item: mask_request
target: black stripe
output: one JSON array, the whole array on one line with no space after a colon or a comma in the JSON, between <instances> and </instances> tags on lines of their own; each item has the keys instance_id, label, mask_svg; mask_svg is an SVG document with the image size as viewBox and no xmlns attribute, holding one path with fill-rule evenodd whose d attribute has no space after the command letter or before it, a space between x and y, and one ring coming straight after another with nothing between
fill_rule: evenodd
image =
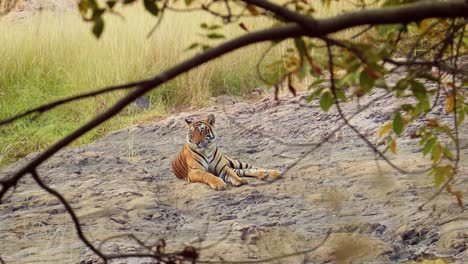
<instances>
[{"instance_id":1,"label":"black stripe","mask_svg":"<svg viewBox=\"0 0 468 264\"><path fill-rule=\"evenodd\" d=\"M219 172L221 173L223 170L227 165L228 164L224 164L224 165Z\"/></svg>"},{"instance_id":2,"label":"black stripe","mask_svg":"<svg viewBox=\"0 0 468 264\"><path fill-rule=\"evenodd\" d=\"M227 158L231 168L235 168L233 161L229 158Z\"/></svg>"},{"instance_id":3,"label":"black stripe","mask_svg":"<svg viewBox=\"0 0 468 264\"><path fill-rule=\"evenodd\" d=\"M217 167L222 159L224 157L221 156L218 160L215 166L214 165L214 170L217 171ZM226 167L226 164L225 165Z\"/></svg>"},{"instance_id":4,"label":"black stripe","mask_svg":"<svg viewBox=\"0 0 468 264\"><path fill-rule=\"evenodd\" d=\"M208 165L208 162L205 156L195 150L191 149L194 153L198 154L202 159L203 157L203 159Z\"/></svg>"},{"instance_id":5,"label":"black stripe","mask_svg":"<svg viewBox=\"0 0 468 264\"><path fill-rule=\"evenodd\" d=\"M202 162L194 158L194 160L198 162L204 169L205 167Z\"/></svg>"},{"instance_id":6,"label":"black stripe","mask_svg":"<svg viewBox=\"0 0 468 264\"><path fill-rule=\"evenodd\" d=\"M224 164L226 165L222 167L220 171L216 173L218 177L219 177L224 181L226 181L226 171L223 175L222 172L222 170L228 165Z\"/></svg>"},{"instance_id":7,"label":"black stripe","mask_svg":"<svg viewBox=\"0 0 468 264\"><path fill-rule=\"evenodd\" d=\"M215 152L211 161L210 162L210 163L213 162L216 157L216 156L218 152L218 148L216 148Z\"/></svg>"}]
</instances>

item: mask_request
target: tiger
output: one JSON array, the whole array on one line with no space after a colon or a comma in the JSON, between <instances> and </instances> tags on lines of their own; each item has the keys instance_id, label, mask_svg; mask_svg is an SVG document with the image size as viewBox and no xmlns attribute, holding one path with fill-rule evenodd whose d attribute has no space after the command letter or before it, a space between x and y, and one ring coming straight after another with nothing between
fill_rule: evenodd
<instances>
[{"instance_id":1,"label":"tiger","mask_svg":"<svg viewBox=\"0 0 468 264\"><path fill-rule=\"evenodd\" d=\"M172 169L176 177L191 182L196 182L205 183L215 190L223 190L227 188L227 182L237 187L248 183L248 180L241 177L254 177L262 180L267 177L278 178L282 173L278 170L269 170L257 168L250 164L236 160L222 153L216 143L217 135L214 129L215 119L215 115L211 114L206 118L208 119L195 122L188 118L184 119L188 126L186 139L186 143L183 145L182 149L172 161Z\"/></svg>"}]
</instances>

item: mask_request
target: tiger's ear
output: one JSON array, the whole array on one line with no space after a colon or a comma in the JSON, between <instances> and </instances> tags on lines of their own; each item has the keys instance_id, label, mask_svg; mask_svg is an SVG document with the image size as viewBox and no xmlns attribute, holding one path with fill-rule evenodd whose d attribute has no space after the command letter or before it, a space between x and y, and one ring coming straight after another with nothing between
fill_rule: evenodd
<instances>
[{"instance_id":1,"label":"tiger's ear","mask_svg":"<svg viewBox=\"0 0 468 264\"><path fill-rule=\"evenodd\" d=\"M210 125L214 125L215 121L215 116L212 114L210 114L207 119L207 121Z\"/></svg>"},{"instance_id":2,"label":"tiger's ear","mask_svg":"<svg viewBox=\"0 0 468 264\"><path fill-rule=\"evenodd\" d=\"M189 125L193 122L190 118L185 118L185 122Z\"/></svg>"}]
</instances>

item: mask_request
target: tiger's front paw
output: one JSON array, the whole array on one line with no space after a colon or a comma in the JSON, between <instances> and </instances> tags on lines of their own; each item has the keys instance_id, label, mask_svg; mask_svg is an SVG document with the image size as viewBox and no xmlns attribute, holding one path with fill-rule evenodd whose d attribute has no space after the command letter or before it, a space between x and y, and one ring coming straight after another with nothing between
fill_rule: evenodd
<instances>
[{"instance_id":1,"label":"tiger's front paw","mask_svg":"<svg viewBox=\"0 0 468 264\"><path fill-rule=\"evenodd\" d=\"M277 170L268 170L267 172L268 176L269 176L273 178L277 178L281 177L281 171Z\"/></svg>"},{"instance_id":2,"label":"tiger's front paw","mask_svg":"<svg viewBox=\"0 0 468 264\"><path fill-rule=\"evenodd\" d=\"M237 187L243 185L248 184L248 180L243 178L238 177L237 179L231 178L231 181L234 187L235 186Z\"/></svg>"},{"instance_id":3,"label":"tiger's front paw","mask_svg":"<svg viewBox=\"0 0 468 264\"><path fill-rule=\"evenodd\" d=\"M215 190L225 190L227 186L227 185L222 179L218 178L214 178L213 180L208 183L211 188Z\"/></svg>"},{"instance_id":4,"label":"tiger's front paw","mask_svg":"<svg viewBox=\"0 0 468 264\"><path fill-rule=\"evenodd\" d=\"M267 178L268 175L266 171L262 170L258 170L255 174L256 178L260 179L261 180L265 180L263 179Z\"/></svg>"}]
</instances>

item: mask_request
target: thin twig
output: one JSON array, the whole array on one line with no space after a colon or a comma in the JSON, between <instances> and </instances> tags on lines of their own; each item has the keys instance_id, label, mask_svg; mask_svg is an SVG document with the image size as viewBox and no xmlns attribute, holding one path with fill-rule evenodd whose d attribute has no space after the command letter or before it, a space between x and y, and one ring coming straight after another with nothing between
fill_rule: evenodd
<instances>
[{"instance_id":1,"label":"thin twig","mask_svg":"<svg viewBox=\"0 0 468 264\"><path fill-rule=\"evenodd\" d=\"M255 260L230 261L229 260L223 261L218 261L200 260L196 262L198 263L213 264L248 264L261 263L265 263L272 262L276 260L279 260L294 256L303 255L316 251L316 250L324 245L330 237L331 233L332 232L328 231L322 241L316 246L312 248L306 250L300 251L298 251L291 253L265 259Z\"/></svg>"},{"instance_id":2,"label":"thin twig","mask_svg":"<svg viewBox=\"0 0 468 264\"><path fill-rule=\"evenodd\" d=\"M160 25L162 22L169 0L165 0L165 1L162 8L161 7L160 15L156 23L152 28L147 35L147 38L150 38Z\"/></svg>"},{"instance_id":3,"label":"thin twig","mask_svg":"<svg viewBox=\"0 0 468 264\"><path fill-rule=\"evenodd\" d=\"M335 105L337 109L338 114L348 127L352 129L373 151L375 153L390 166L394 169L403 174L408 174L413 173L413 174L429 172L431 168L420 170L411 171L405 170L396 165L392 162L381 152L363 135L361 133L356 127L351 124L344 114L340 106L336 90L334 75L333 68L333 57L331 51L331 47L330 49L331 44L330 43L327 45L327 49L329 58L329 62L330 80L331 90L335 100Z\"/></svg>"},{"instance_id":4,"label":"thin twig","mask_svg":"<svg viewBox=\"0 0 468 264\"><path fill-rule=\"evenodd\" d=\"M40 178L36 170L35 169L30 171L32 177L39 186L47 192L52 195L56 197L62 204L72 219L77 234L81 241L90 249L96 254L107 264L107 259L105 255L92 244L86 237L83 233L79 219L76 215L73 209L64 197L60 193L46 185Z\"/></svg>"},{"instance_id":5,"label":"thin twig","mask_svg":"<svg viewBox=\"0 0 468 264\"><path fill-rule=\"evenodd\" d=\"M283 41L279 41L271 44L268 48L263 51L256 65L256 69L258 78L263 82L270 85L274 85L274 83L272 83L265 78L262 73L260 68L262 63L266 58L270 51L272 51L274 47L275 47L281 43Z\"/></svg>"},{"instance_id":6,"label":"thin twig","mask_svg":"<svg viewBox=\"0 0 468 264\"><path fill-rule=\"evenodd\" d=\"M286 169L282 171L281 175L283 177L303 160L309 155L311 154L322 146L332 138L335 134L337 132L347 125L344 122L343 123L333 130L331 131L329 135L324 138L313 147L306 152L299 158L295 161L292 164L288 165ZM349 117L349 121L361 113L363 111L367 109L371 106L376 102L382 99L388 95L388 93L386 93L372 100L367 104L363 106ZM265 185L278 180L282 178L275 178L277 179L265 181L265 183L256 185L257 186Z\"/></svg>"},{"instance_id":7,"label":"thin twig","mask_svg":"<svg viewBox=\"0 0 468 264\"><path fill-rule=\"evenodd\" d=\"M33 114L41 114L45 112L49 111L61 105L69 103L75 101L92 97L99 95L116 91L130 89L134 88L138 85L142 85L145 81L141 82L134 82L122 85L114 86L109 87L94 91L74 96L67 98L61 99L26 111L22 113L6 119L0 121L0 127L11 123L19 119L27 116Z\"/></svg>"},{"instance_id":8,"label":"thin twig","mask_svg":"<svg viewBox=\"0 0 468 264\"><path fill-rule=\"evenodd\" d=\"M440 186L436 193L435 193L426 201L418 207L418 210L422 210L425 206L439 196L442 192L454 179L457 174L460 158L460 153L459 136L457 116L457 86L455 82L455 76L456 75L452 74L452 79L454 92L453 97L454 95L454 109L453 114L454 130L455 138L456 156L452 175ZM465 27L463 27L456 49L456 54L459 54L463 37L464 37ZM451 56L454 57L454 67L457 68L457 63L458 59L457 56ZM452 49L453 53L453 46Z\"/></svg>"},{"instance_id":9,"label":"thin twig","mask_svg":"<svg viewBox=\"0 0 468 264\"><path fill-rule=\"evenodd\" d=\"M101 251L104 244L112 240L120 238L126 238L124 237L131 239L135 241L143 248L151 252L151 247L146 245L144 242L139 239L133 234L129 233L130 234L124 234L116 235L108 237L100 242L98 247L98 251L99 249Z\"/></svg>"}]
</instances>

